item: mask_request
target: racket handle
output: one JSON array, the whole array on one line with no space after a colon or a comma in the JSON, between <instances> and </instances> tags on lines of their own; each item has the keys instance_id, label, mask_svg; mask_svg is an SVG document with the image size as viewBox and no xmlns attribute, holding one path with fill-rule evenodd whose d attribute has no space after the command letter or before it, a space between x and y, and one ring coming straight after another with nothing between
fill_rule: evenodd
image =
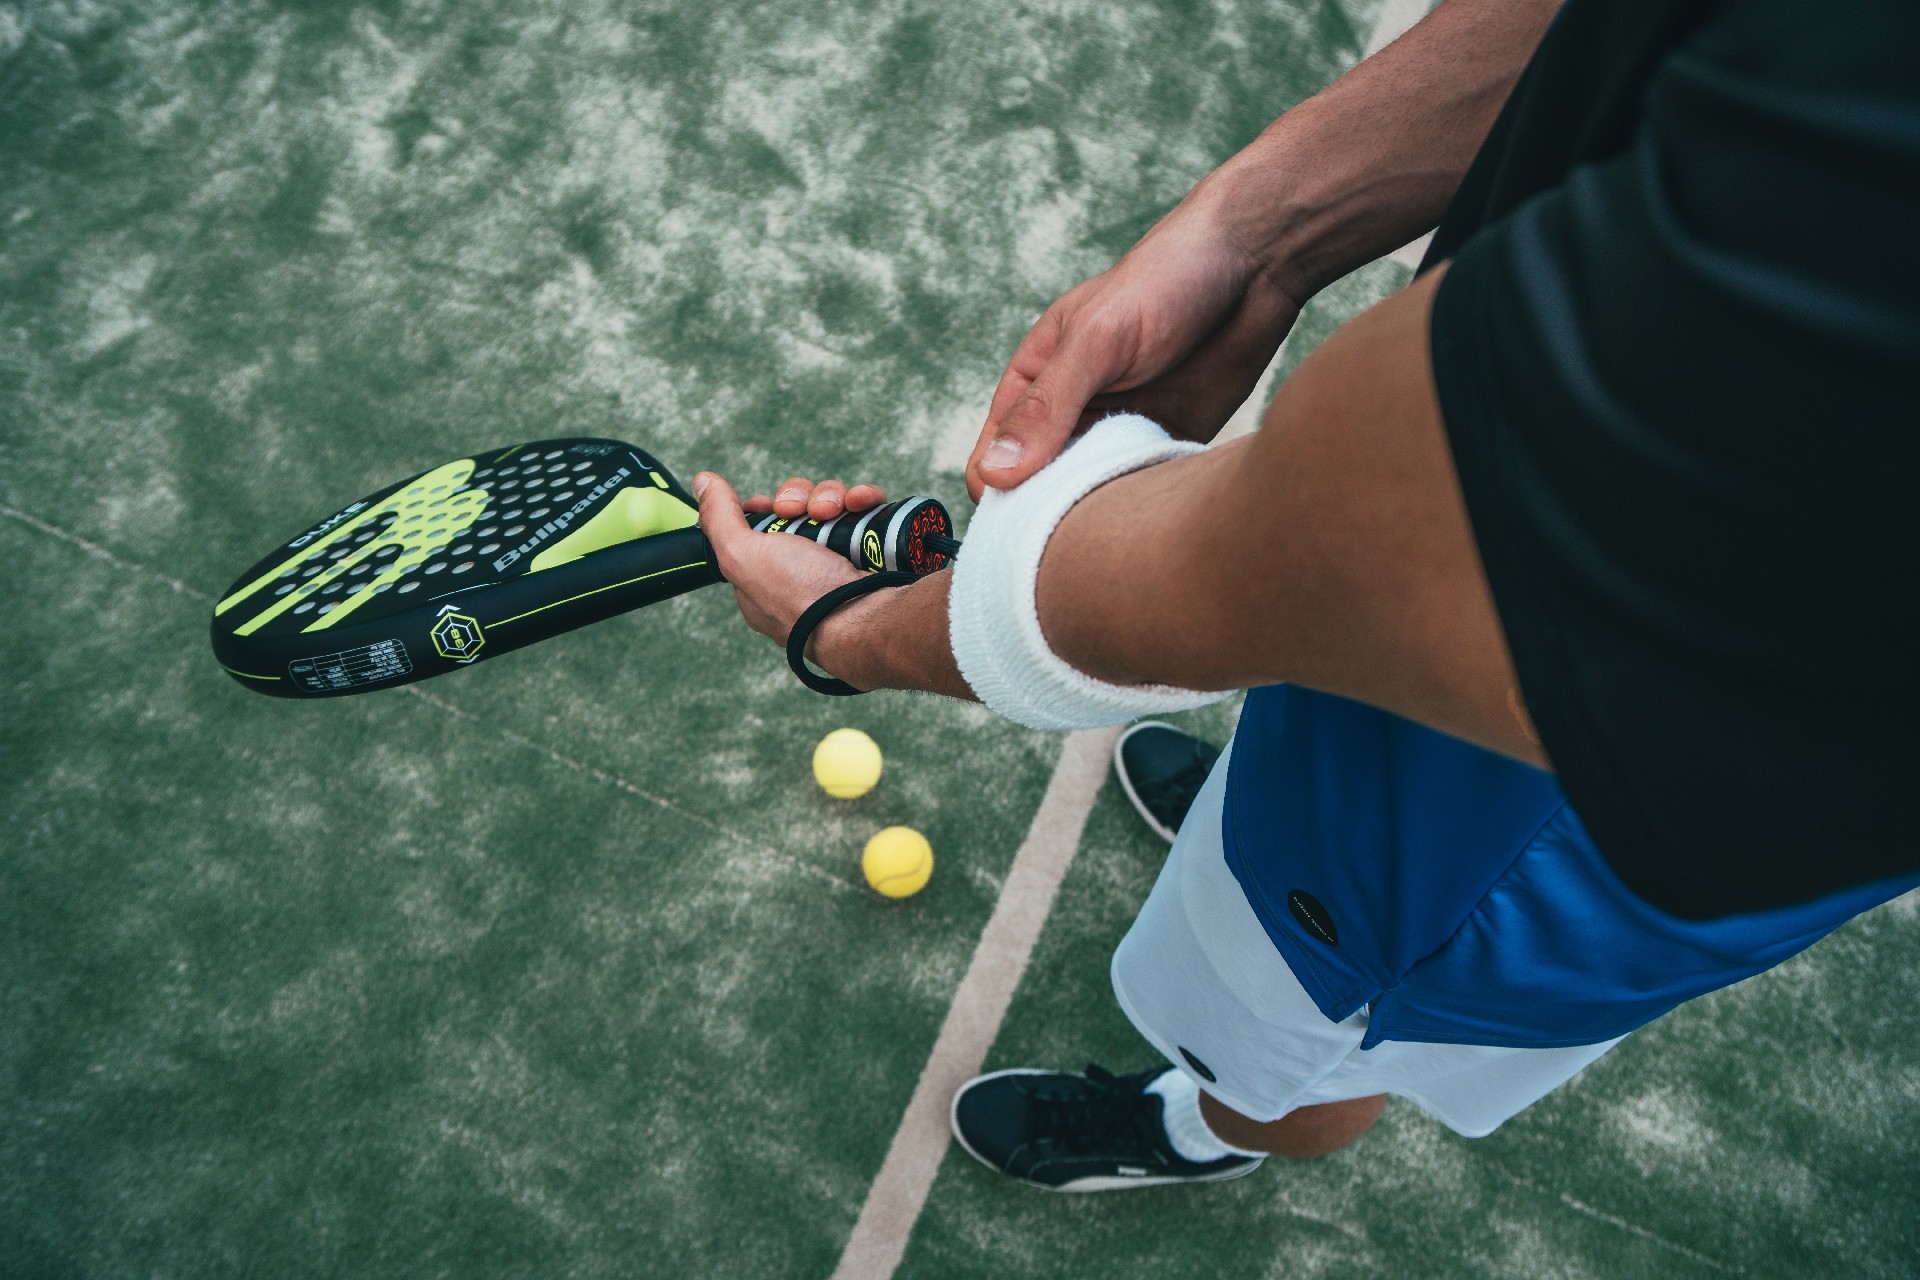
<instances>
[{"instance_id":1,"label":"racket handle","mask_svg":"<svg viewBox=\"0 0 1920 1280\"><path fill-rule=\"evenodd\" d=\"M957 554L960 544L952 535L952 520L938 499L916 495L860 513L846 513L826 522L767 514L748 517L755 532L783 532L809 538L848 558L856 566L869 571L901 570L923 576L944 568Z\"/></svg>"}]
</instances>

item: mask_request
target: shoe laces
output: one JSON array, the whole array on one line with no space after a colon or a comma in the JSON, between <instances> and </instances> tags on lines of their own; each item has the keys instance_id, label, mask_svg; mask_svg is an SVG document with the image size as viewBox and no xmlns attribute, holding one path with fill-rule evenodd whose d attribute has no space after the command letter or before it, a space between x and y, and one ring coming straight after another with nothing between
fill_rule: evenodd
<instances>
[{"instance_id":1,"label":"shoe laces","mask_svg":"<svg viewBox=\"0 0 1920 1280\"><path fill-rule=\"evenodd\" d=\"M1099 1149L1112 1146L1116 1140L1135 1139L1151 1142L1152 1128L1144 1086L1159 1072L1120 1077L1095 1064L1089 1064L1083 1079L1036 1091L1031 1100L1030 1120L1035 1138L1051 1139L1073 1150Z\"/></svg>"}]
</instances>

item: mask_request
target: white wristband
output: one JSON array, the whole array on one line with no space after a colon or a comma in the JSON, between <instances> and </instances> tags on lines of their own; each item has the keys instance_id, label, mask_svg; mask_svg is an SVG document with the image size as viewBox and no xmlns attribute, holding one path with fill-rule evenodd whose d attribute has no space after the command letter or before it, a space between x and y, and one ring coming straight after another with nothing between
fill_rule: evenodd
<instances>
[{"instance_id":1,"label":"white wristband","mask_svg":"<svg viewBox=\"0 0 1920 1280\"><path fill-rule=\"evenodd\" d=\"M1044 469L1010 492L988 489L973 517L949 587L950 640L959 670L977 697L996 713L1032 728L1058 730L1118 724L1143 714L1186 710L1226 698L1232 691L1200 692L1159 685L1127 686L1105 683L1076 670L1052 652L1041 629L1035 601L1038 567L1052 532L1069 509L1094 488L1129 472L1202 449L1200 445L1173 439L1156 424L1137 414L1122 414L1098 422Z\"/></svg>"}]
</instances>

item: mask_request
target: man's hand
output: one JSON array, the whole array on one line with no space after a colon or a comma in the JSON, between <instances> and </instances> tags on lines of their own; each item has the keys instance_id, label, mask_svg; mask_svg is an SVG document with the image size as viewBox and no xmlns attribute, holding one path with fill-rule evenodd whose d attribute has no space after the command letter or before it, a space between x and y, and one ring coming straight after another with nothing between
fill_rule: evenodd
<instances>
[{"instance_id":1,"label":"man's hand","mask_svg":"<svg viewBox=\"0 0 1920 1280\"><path fill-rule=\"evenodd\" d=\"M844 512L863 512L883 503L886 495L875 485L848 487L836 480L815 485L799 476L782 483L773 498L757 495L742 504L733 488L717 474L702 472L693 477L693 489L700 502L700 525L714 548L723 575L734 588L739 611L750 628L784 646L796 621L805 609L830 590L863 576L848 560L809 540L784 534L755 534L745 518L746 511L827 520ZM852 600L822 621L808 644L809 661L861 689L885 687L922 689L970 701L974 696L959 674L946 641L946 597L950 573L944 569L913 584Z\"/></svg>"},{"instance_id":2,"label":"man's hand","mask_svg":"<svg viewBox=\"0 0 1920 1280\"><path fill-rule=\"evenodd\" d=\"M839 481L826 481L816 486L799 476L782 483L772 499L757 494L743 505L730 483L713 473L703 471L693 478L693 489L700 503L700 525L715 551L721 571L733 588L741 615L751 629L783 645L800 614L823 594L862 575L847 559L807 539L780 534L753 533L745 517L746 511L829 520L845 511L861 512L883 503L885 494L876 486L862 485L849 489Z\"/></svg>"},{"instance_id":3,"label":"man's hand","mask_svg":"<svg viewBox=\"0 0 1920 1280\"><path fill-rule=\"evenodd\" d=\"M1447 0L1402 37L1284 116L1207 178L1114 267L1058 299L1022 341L1000 382L967 468L969 493L978 501L985 486L1012 488L1057 456L1073 433L1109 411L1136 410L1188 439L1210 440L1250 392L1305 301L1321 287L1434 227L1558 6L1560 0Z\"/></svg>"},{"instance_id":4,"label":"man's hand","mask_svg":"<svg viewBox=\"0 0 1920 1280\"><path fill-rule=\"evenodd\" d=\"M745 512L759 514L775 513L790 519L803 516L824 522L846 512L861 513L884 503L885 495L879 486L865 484L849 487L839 480L831 479L815 484L804 477L794 476L781 483L772 497L756 494L740 504Z\"/></svg>"},{"instance_id":5,"label":"man's hand","mask_svg":"<svg viewBox=\"0 0 1920 1280\"><path fill-rule=\"evenodd\" d=\"M1299 301L1261 265L1215 214L1220 201L1204 183L1113 267L1071 290L1048 309L1019 345L994 394L986 424L968 462L968 492L978 501L986 485L1011 489L1055 458L1073 434L1110 412L1138 411L1186 439L1210 441L1250 392L1299 312Z\"/></svg>"}]
</instances>

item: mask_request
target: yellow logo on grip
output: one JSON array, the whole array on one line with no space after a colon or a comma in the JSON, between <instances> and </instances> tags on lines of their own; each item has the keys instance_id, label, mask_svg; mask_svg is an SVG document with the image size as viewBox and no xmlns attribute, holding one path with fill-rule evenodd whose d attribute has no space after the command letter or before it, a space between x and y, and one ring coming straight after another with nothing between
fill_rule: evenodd
<instances>
[{"instance_id":1,"label":"yellow logo on grip","mask_svg":"<svg viewBox=\"0 0 1920 1280\"><path fill-rule=\"evenodd\" d=\"M875 572L884 568L884 556L882 540L877 530L869 529L864 535L862 544L863 554L868 567Z\"/></svg>"}]
</instances>

